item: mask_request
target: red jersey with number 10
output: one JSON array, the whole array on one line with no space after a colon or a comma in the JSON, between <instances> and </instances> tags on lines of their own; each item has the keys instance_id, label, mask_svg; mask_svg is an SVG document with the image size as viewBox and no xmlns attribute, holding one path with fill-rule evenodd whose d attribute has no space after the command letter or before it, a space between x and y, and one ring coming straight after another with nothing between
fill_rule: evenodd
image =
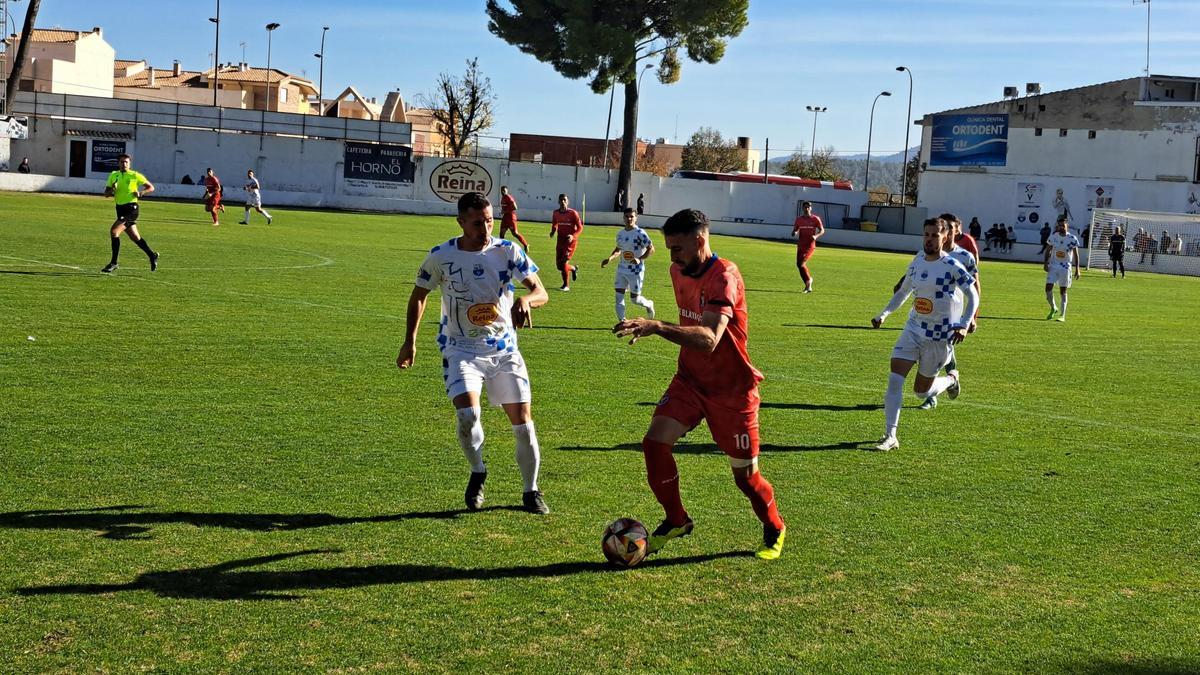
<instances>
[{"instance_id":1,"label":"red jersey with number 10","mask_svg":"<svg viewBox=\"0 0 1200 675\"><path fill-rule=\"evenodd\" d=\"M703 265L697 276L686 276L679 265L671 265L671 275L679 312L679 325L684 326L701 326L703 313L707 311L717 312L730 318L725 331L713 353L681 347L678 363L678 376L698 389L703 396L743 403L752 396L763 376L751 363L747 352L748 326L744 282L736 265L715 255Z\"/></svg>"}]
</instances>

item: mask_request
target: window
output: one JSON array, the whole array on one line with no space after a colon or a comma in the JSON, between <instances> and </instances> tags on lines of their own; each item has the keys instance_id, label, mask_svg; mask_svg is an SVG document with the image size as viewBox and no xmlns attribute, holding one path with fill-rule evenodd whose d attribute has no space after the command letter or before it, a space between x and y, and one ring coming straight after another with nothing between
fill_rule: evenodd
<instances>
[{"instance_id":1,"label":"window","mask_svg":"<svg viewBox=\"0 0 1200 675\"><path fill-rule=\"evenodd\" d=\"M1025 105L1020 103L1017 107L1019 113L1021 113L1025 112Z\"/></svg>"},{"instance_id":2,"label":"window","mask_svg":"<svg viewBox=\"0 0 1200 675\"><path fill-rule=\"evenodd\" d=\"M1090 139L1094 139L1098 136L1096 130L1089 130L1088 133L1088 138Z\"/></svg>"},{"instance_id":3,"label":"window","mask_svg":"<svg viewBox=\"0 0 1200 675\"><path fill-rule=\"evenodd\" d=\"M1068 134L1068 129L1063 128L1059 128L1059 136L1062 137L1066 137Z\"/></svg>"},{"instance_id":4,"label":"window","mask_svg":"<svg viewBox=\"0 0 1200 675\"><path fill-rule=\"evenodd\" d=\"M1196 150L1194 174L1193 183L1200 183L1200 137L1198 137L1196 143Z\"/></svg>"},{"instance_id":5,"label":"window","mask_svg":"<svg viewBox=\"0 0 1200 675\"><path fill-rule=\"evenodd\" d=\"M285 87L280 87L278 91L279 91L279 103L288 103L288 89Z\"/></svg>"},{"instance_id":6,"label":"window","mask_svg":"<svg viewBox=\"0 0 1200 675\"><path fill-rule=\"evenodd\" d=\"M1041 137L1043 133L1043 129L1041 128L1035 128L1034 131L1034 135Z\"/></svg>"},{"instance_id":7,"label":"window","mask_svg":"<svg viewBox=\"0 0 1200 675\"><path fill-rule=\"evenodd\" d=\"M1167 88L1169 89L1165 89L1165 94L1164 94L1166 98L1175 99L1175 89L1171 88Z\"/></svg>"},{"instance_id":8,"label":"window","mask_svg":"<svg viewBox=\"0 0 1200 675\"><path fill-rule=\"evenodd\" d=\"M1044 112L1046 111L1046 107L1043 103L1038 106L1039 112Z\"/></svg>"}]
</instances>

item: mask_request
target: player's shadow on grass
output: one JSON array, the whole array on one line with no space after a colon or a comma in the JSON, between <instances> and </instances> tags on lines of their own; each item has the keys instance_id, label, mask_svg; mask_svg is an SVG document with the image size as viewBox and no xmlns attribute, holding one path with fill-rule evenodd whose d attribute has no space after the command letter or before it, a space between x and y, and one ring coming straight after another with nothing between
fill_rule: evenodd
<instances>
[{"instance_id":1,"label":"player's shadow on grass","mask_svg":"<svg viewBox=\"0 0 1200 675\"><path fill-rule=\"evenodd\" d=\"M59 529L96 531L104 538L119 540L149 538L148 533L154 525L175 524L260 531L284 531L367 523L384 523L418 519L454 519L466 514L501 510L522 511L522 507L514 505L498 505L488 506L474 512L463 509L403 513L356 517L345 517L324 513L275 514L269 513L210 513L181 511L159 512L142 510L148 507L137 505L120 505L88 509L44 510L0 513L0 527L14 529Z\"/></svg>"},{"instance_id":2,"label":"player's shadow on grass","mask_svg":"<svg viewBox=\"0 0 1200 675\"><path fill-rule=\"evenodd\" d=\"M15 592L24 596L75 594L104 594L128 591L151 591L162 597L210 600L294 600L304 597L290 593L297 591L445 581L514 579L560 577L576 574L614 572L613 568L601 562L566 562L543 565L475 569L436 565L393 564L345 567L330 567L277 571L245 569L301 556L340 552L335 550L308 550L236 560L206 567L179 570L145 572L127 584L71 584L17 588ZM638 568L657 568L702 563L725 558L751 557L749 550L674 558L651 558Z\"/></svg>"},{"instance_id":3,"label":"player's shadow on grass","mask_svg":"<svg viewBox=\"0 0 1200 675\"><path fill-rule=\"evenodd\" d=\"M783 324L784 327L798 327L828 329L853 330L882 331L899 331L903 329L899 327L889 327L885 326L878 328L874 328L868 323L861 325L846 325L824 324Z\"/></svg>"},{"instance_id":4,"label":"player's shadow on grass","mask_svg":"<svg viewBox=\"0 0 1200 675\"><path fill-rule=\"evenodd\" d=\"M868 404L846 405L796 403L770 402L762 402L759 408L768 409L781 409L815 411L830 411L835 412L858 411L876 411L884 408L881 404ZM635 405L647 407L655 407L659 404L653 402L639 402Z\"/></svg>"},{"instance_id":5,"label":"player's shadow on grass","mask_svg":"<svg viewBox=\"0 0 1200 675\"><path fill-rule=\"evenodd\" d=\"M76 271L72 272L43 271L15 270L4 270L0 269L0 274L4 274L28 276L46 276L50 277L69 276L100 276L99 272Z\"/></svg>"},{"instance_id":6,"label":"player's shadow on grass","mask_svg":"<svg viewBox=\"0 0 1200 675\"><path fill-rule=\"evenodd\" d=\"M873 440L839 442L831 444L786 446L773 444L760 444L760 451L765 453L780 452L803 452L860 449L864 444L875 441ZM673 454L690 455L721 455L725 454L713 443L694 443L687 442L676 444L672 450ZM626 443L613 446L560 446L558 450L573 451L642 451L641 443Z\"/></svg>"}]
</instances>

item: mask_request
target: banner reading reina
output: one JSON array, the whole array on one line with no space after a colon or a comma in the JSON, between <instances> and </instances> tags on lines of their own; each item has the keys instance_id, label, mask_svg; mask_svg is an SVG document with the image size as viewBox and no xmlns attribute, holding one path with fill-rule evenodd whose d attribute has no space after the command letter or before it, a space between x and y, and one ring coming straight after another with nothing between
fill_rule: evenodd
<instances>
[{"instance_id":1,"label":"banner reading reina","mask_svg":"<svg viewBox=\"0 0 1200 675\"><path fill-rule=\"evenodd\" d=\"M975 114L971 115L933 115L930 160L930 166L1006 166L1009 114Z\"/></svg>"}]
</instances>

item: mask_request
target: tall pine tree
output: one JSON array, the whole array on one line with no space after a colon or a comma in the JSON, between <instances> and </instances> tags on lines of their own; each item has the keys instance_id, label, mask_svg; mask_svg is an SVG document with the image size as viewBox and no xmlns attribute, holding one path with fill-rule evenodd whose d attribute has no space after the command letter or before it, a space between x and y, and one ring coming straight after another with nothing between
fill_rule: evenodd
<instances>
[{"instance_id":1,"label":"tall pine tree","mask_svg":"<svg viewBox=\"0 0 1200 675\"><path fill-rule=\"evenodd\" d=\"M553 68L570 79L590 78L589 87L599 94L620 83L624 91L624 124L618 187L628 193L636 152L638 99L637 76L640 62L657 59L657 78L666 85L680 80L681 52L694 62L716 63L723 57L727 39L739 35L747 24L748 0L505 0L506 9L499 0L488 0L489 31Z\"/></svg>"}]
</instances>

